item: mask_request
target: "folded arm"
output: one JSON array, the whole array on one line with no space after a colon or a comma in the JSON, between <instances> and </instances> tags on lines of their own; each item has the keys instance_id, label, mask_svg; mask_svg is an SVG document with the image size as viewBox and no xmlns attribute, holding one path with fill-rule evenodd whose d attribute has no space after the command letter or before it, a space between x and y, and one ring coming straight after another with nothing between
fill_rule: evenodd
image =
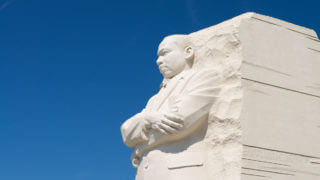
<instances>
[{"instance_id":1,"label":"folded arm","mask_svg":"<svg viewBox=\"0 0 320 180\"><path fill-rule=\"evenodd\" d=\"M221 89L220 84L222 78L215 71L211 70L205 70L207 71L202 71L196 74L192 78L188 83L184 92L180 96L173 100L172 104L169 106L175 108L175 112L169 111L163 114L169 114L173 113L180 117L183 122L183 126L175 133L170 134L160 133L157 131L151 130L148 134L148 140L140 144L136 148L135 153L139 158L147 151L162 144L163 144L180 140L188 136L196 131L199 126L206 121L209 111L211 107L218 95Z\"/></svg>"},{"instance_id":2,"label":"folded arm","mask_svg":"<svg viewBox=\"0 0 320 180\"><path fill-rule=\"evenodd\" d=\"M136 147L138 144L149 141L148 140L147 133L148 133L146 129L143 127L145 127L143 117L143 112L141 112L132 117L123 123L121 127L121 132L124 143L128 146L132 148Z\"/></svg>"}]
</instances>

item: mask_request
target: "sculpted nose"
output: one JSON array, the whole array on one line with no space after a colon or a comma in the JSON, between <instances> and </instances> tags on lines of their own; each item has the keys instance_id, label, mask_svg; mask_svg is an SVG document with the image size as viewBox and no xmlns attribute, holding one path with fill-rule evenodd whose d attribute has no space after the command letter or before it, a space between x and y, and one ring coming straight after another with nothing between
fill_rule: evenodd
<instances>
[{"instance_id":1,"label":"sculpted nose","mask_svg":"<svg viewBox=\"0 0 320 180\"><path fill-rule=\"evenodd\" d=\"M163 62L161 57L159 57L156 62L159 67Z\"/></svg>"}]
</instances>

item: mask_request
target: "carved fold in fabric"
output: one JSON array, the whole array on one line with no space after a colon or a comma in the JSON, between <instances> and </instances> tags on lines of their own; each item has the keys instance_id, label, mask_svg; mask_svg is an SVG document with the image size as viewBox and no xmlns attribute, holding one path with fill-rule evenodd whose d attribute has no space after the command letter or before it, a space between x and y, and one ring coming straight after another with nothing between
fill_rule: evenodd
<instances>
[{"instance_id":1,"label":"carved fold in fabric","mask_svg":"<svg viewBox=\"0 0 320 180\"><path fill-rule=\"evenodd\" d=\"M180 154L169 154L166 159L168 165L168 169L172 170L181 168L196 167L203 166L205 157L203 152L188 152L182 155Z\"/></svg>"}]
</instances>

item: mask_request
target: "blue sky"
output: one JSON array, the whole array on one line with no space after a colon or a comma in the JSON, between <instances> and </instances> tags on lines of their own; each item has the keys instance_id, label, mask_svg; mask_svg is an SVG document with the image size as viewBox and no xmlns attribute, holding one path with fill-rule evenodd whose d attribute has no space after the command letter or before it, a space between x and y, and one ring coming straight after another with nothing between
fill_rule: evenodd
<instances>
[{"instance_id":1,"label":"blue sky","mask_svg":"<svg viewBox=\"0 0 320 180\"><path fill-rule=\"evenodd\" d=\"M179 33L189 33L216 24L245 12L252 11L275 17L320 31L319 16L319 0L290 1L258 0L218 1L210 0L147 0L143 1L71 0L0 0L0 152L0 180L125 180L134 179L135 169L131 167L129 158L131 150L123 145L120 132L120 125L128 118L141 110L150 96L157 92L161 79L155 62L157 46L164 36Z\"/></svg>"}]
</instances>

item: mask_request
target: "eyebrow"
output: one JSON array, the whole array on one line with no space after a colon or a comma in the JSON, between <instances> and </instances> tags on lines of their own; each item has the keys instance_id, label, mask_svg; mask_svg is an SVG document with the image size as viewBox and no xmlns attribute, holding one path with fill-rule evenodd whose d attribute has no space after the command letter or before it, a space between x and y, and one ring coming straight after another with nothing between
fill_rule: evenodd
<instances>
[{"instance_id":1,"label":"eyebrow","mask_svg":"<svg viewBox=\"0 0 320 180\"><path fill-rule=\"evenodd\" d=\"M160 49L157 53L158 56L164 53L164 51L170 51L170 50L166 48L161 48L163 49Z\"/></svg>"}]
</instances>

